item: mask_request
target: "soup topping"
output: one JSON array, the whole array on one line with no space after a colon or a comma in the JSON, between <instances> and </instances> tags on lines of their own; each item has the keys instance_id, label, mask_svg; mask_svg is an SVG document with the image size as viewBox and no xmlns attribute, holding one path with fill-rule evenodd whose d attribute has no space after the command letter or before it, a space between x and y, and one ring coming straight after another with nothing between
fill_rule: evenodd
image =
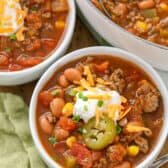
<instances>
[{"instance_id":1,"label":"soup topping","mask_svg":"<svg viewBox=\"0 0 168 168\"><path fill-rule=\"evenodd\" d=\"M56 74L40 93L37 111L37 122L40 138L46 149L53 158L64 167L71 168L81 167L82 168L130 168L136 166L151 150L156 140L162 124L162 111L161 98L159 92L155 87L150 80L142 70L140 70L130 63L105 56L95 58L89 57L83 60L79 60L59 70ZM160 120L157 125L154 124L156 120Z\"/></svg>"},{"instance_id":2,"label":"soup topping","mask_svg":"<svg viewBox=\"0 0 168 168\"><path fill-rule=\"evenodd\" d=\"M7 0L9 1L3 0L1 0L0 3L1 10L0 13L1 24L0 29L0 35L6 35L8 36L14 33L20 28L23 26L24 22L24 18L26 14L21 8L19 1Z\"/></svg>"},{"instance_id":3,"label":"soup topping","mask_svg":"<svg viewBox=\"0 0 168 168\"><path fill-rule=\"evenodd\" d=\"M111 19L118 24L124 28L128 31L138 36L148 40L152 42L167 46L168 46L168 1L166 0L140 0L142 1L136 0L131 1L129 0L102 0L105 7L108 12L111 16ZM93 4L99 9L103 11L102 7L98 0L92 0Z\"/></svg>"},{"instance_id":4,"label":"soup topping","mask_svg":"<svg viewBox=\"0 0 168 168\"><path fill-rule=\"evenodd\" d=\"M92 91L85 91L77 93L76 98L76 102L74 106L74 111L73 115L77 115L85 122L86 122L93 117L95 117L97 113L102 113L106 112L110 114L110 111L112 107L114 110L113 114L110 115L113 115L113 120L117 120L119 116L119 110L121 106L121 98L117 91L105 91L98 89L94 88L90 88L94 90ZM116 106L116 110L115 108Z\"/></svg>"},{"instance_id":5,"label":"soup topping","mask_svg":"<svg viewBox=\"0 0 168 168\"><path fill-rule=\"evenodd\" d=\"M59 42L66 26L66 20L68 13L68 5L66 0L31 0L1 0L0 3L0 71L16 71L31 67L36 65L40 63L45 60L54 49L55 49Z\"/></svg>"}]
</instances>

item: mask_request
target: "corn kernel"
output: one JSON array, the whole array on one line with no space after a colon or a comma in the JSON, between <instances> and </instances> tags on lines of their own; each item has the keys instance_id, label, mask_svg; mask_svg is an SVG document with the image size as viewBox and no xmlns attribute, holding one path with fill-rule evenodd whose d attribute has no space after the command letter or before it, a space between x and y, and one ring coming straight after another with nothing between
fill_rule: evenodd
<instances>
[{"instance_id":1,"label":"corn kernel","mask_svg":"<svg viewBox=\"0 0 168 168\"><path fill-rule=\"evenodd\" d=\"M62 111L63 115L67 116L68 117L72 115L73 114L73 110L74 106L73 103L66 103L64 106Z\"/></svg>"},{"instance_id":2,"label":"corn kernel","mask_svg":"<svg viewBox=\"0 0 168 168\"><path fill-rule=\"evenodd\" d=\"M73 90L77 92L82 91L85 89L81 86L74 88Z\"/></svg>"},{"instance_id":3,"label":"corn kernel","mask_svg":"<svg viewBox=\"0 0 168 168\"><path fill-rule=\"evenodd\" d=\"M132 145L128 147L127 151L129 156L130 156L134 157L138 155L139 151L139 147L135 145Z\"/></svg>"},{"instance_id":4,"label":"corn kernel","mask_svg":"<svg viewBox=\"0 0 168 168\"><path fill-rule=\"evenodd\" d=\"M76 141L76 137L72 136L70 137L66 140L67 147L68 146L70 149L72 147L75 142L76 144L77 139Z\"/></svg>"},{"instance_id":5,"label":"corn kernel","mask_svg":"<svg viewBox=\"0 0 168 168\"><path fill-rule=\"evenodd\" d=\"M168 38L168 29L160 29L160 36L164 38Z\"/></svg>"},{"instance_id":6,"label":"corn kernel","mask_svg":"<svg viewBox=\"0 0 168 168\"><path fill-rule=\"evenodd\" d=\"M55 24L56 28L61 29L63 29L65 26L65 22L63 21L56 21Z\"/></svg>"},{"instance_id":7,"label":"corn kernel","mask_svg":"<svg viewBox=\"0 0 168 168\"><path fill-rule=\"evenodd\" d=\"M160 9L163 11L167 11L168 13L168 5L165 3L160 3Z\"/></svg>"},{"instance_id":8,"label":"corn kernel","mask_svg":"<svg viewBox=\"0 0 168 168\"><path fill-rule=\"evenodd\" d=\"M148 30L148 24L142 21L137 21L135 27L137 30L138 31L141 33L146 33Z\"/></svg>"},{"instance_id":9,"label":"corn kernel","mask_svg":"<svg viewBox=\"0 0 168 168\"><path fill-rule=\"evenodd\" d=\"M121 96L121 99L122 103L126 103L127 101L127 99L123 96Z\"/></svg>"}]
</instances>

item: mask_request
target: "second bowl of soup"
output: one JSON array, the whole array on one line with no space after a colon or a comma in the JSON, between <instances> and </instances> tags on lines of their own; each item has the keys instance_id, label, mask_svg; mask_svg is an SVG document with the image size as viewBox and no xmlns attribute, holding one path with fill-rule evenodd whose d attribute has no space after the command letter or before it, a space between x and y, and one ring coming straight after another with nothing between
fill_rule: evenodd
<instances>
[{"instance_id":1,"label":"second bowl of soup","mask_svg":"<svg viewBox=\"0 0 168 168\"><path fill-rule=\"evenodd\" d=\"M75 6L74 1L68 0L46 0L48 1L28 0L26 1L22 0L17 2L13 0L6 1L5 0L0 1L0 6L2 6L2 17L3 19L0 28L0 79L1 77L0 85L13 85L22 84L37 79L52 62L59 57L64 54L70 42L73 33L75 22ZM10 11L9 13L6 13L5 10ZM14 16L17 14L17 17ZM5 18L9 18L8 20Z\"/></svg>"},{"instance_id":2,"label":"second bowl of soup","mask_svg":"<svg viewBox=\"0 0 168 168\"><path fill-rule=\"evenodd\" d=\"M76 51L67 55L55 63L43 76L37 85L32 98L30 108L30 125L33 138L38 149L41 155L48 165L55 168L60 167L72 168L76 167L85 168L118 168L123 167L130 168L137 167L139 168L146 167L152 163L159 153L163 145L166 138L168 125L166 121L167 114L167 98L166 89L162 81L152 67L140 59L133 55L118 49L106 47L93 47Z\"/></svg>"},{"instance_id":3,"label":"second bowl of soup","mask_svg":"<svg viewBox=\"0 0 168 168\"><path fill-rule=\"evenodd\" d=\"M109 19L102 11L102 7L98 0L85 0L87 1L76 0L80 12L83 19L89 26L90 29L96 37L100 37L110 44L116 47L124 49L139 56L150 63L153 66L159 69L168 71L168 66L166 62L168 61L168 46L167 48L168 41L168 37L166 33L168 29L168 9L164 9L168 7L167 1L164 0L160 1L153 0L149 0L137 1L139 0L132 1L128 1L118 0L114 1L110 0L101 0L104 5L109 13L110 17Z\"/></svg>"}]
</instances>

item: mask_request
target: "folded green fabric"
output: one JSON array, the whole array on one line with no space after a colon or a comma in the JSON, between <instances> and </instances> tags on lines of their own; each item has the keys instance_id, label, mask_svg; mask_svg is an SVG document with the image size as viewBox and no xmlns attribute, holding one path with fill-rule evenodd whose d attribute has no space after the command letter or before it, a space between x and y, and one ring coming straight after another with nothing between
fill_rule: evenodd
<instances>
[{"instance_id":1,"label":"folded green fabric","mask_svg":"<svg viewBox=\"0 0 168 168\"><path fill-rule=\"evenodd\" d=\"M22 99L18 96L7 93L0 93L0 168L46 168L46 166L41 159L38 154L34 146L30 133L28 121L28 108L27 106Z\"/></svg>"}]
</instances>

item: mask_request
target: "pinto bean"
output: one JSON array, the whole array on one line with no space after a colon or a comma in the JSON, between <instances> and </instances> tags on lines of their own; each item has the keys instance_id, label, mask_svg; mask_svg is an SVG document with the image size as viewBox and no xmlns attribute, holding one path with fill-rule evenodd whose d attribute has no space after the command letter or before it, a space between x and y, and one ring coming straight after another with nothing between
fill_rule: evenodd
<instances>
[{"instance_id":1,"label":"pinto bean","mask_svg":"<svg viewBox=\"0 0 168 168\"><path fill-rule=\"evenodd\" d=\"M60 141L64 140L69 136L69 132L68 131L63 129L59 127L55 127L54 131L54 135L57 140Z\"/></svg>"},{"instance_id":2,"label":"pinto bean","mask_svg":"<svg viewBox=\"0 0 168 168\"><path fill-rule=\"evenodd\" d=\"M67 80L69 80L71 82L76 81L80 81L82 77L81 73L79 72L80 71L74 68L69 68L65 70L64 73L65 76Z\"/></svg>"},{"instance_id":3,"label":"pinto bean","mask_svg":"<svg viewBox=\"0 0 168 168\"><path fill-rule=\"evenodd\" d=\"M119 121L119 125L123 127L127 125L128 121L127 118L123 118L123 119Z\"/></svg>"},{"instance_id":4,"label":"pinto bean","mask_svg":"<svg viewBox=\"0 0 168 168\"><path fill-rule=\"evenodd\" d=\"M114 13L119 16L125 16L123 15L127 14L128 9L127 8L126 4L122 3L119 3L114 9Z\"/></svg>"},{"instance_id":5,"label":"pinto bean","mask_svg":"<svg viewBox=\"0 0 168 168\"><path fill-rule=\"evenodd\" d=\"M119 165L114 167L115 168L131 168L131 164L128 162L126 161L124 162Z\"/></svg>"},{"instance_id":6,"label":"pinto bean","mask_svg":"<svg viewBox=\"0 0 168 168\"><path fill-rule=\"evenodd\" d=\"M40 63L44 60L42 57L33 57L22 54L19 56L18 56L16 60L17 64L22 65L20 66L25 66L30 67L36 65Z\"/></svg>"},{"instance_id":7,"label":"pinto bean","mask_svg":"<svg viewBox=\"0 0 168 168\"><path fill-rule=\"evenodd\" d=\"M59 84L63 87L67 87L69 84L65 76L66 75L61 75L59 78Z\"/></svg>"},{"instance_id":8,"label":"pinto bean","mask_svg":"<svg viewBox=\"0 0 168 168\"><path fill-rule=\"evenodd\" d=\"M64 100L61 98L55 98L55 100L54 98L50 104L50 106L51 112L52 112L54 116L58 117L62 114L62 110L65 104Z\"/></svg>"},{"instance_id":9,"label":"pinto bean","mask_svg":"<svg viewBox=\"0 0 168 168\"><path fill-rule=\"evenodd\" d=\"M166 18L162 19L161 20L159 24L162 28L164 28L168 26L168 15Z\"/></svg>"},{"instance_id":10,"label":"pinto bean","mask_svg":"<svg viewBox=\"0 0 168 168\"><path fill-rule=\"evenodd\" d=\"M39 122L40 126L43 132L49 135L53 132L52 131L54 128L53 124L51 123L50 122L45 114L44 114L40 117Z\"/></svg>"},{"instance_id":11,"label":"pinto bean","mask_svg":"<svg viewBox=\"0 0 168 168\"><path fill-rule=\"evenodd\" d=\"M155 6L155 4L154 0L142 0L144 1L140 1L138 4L138 7L141 9L147 9L151 8Z\"/></svg>"}]
</instances>

